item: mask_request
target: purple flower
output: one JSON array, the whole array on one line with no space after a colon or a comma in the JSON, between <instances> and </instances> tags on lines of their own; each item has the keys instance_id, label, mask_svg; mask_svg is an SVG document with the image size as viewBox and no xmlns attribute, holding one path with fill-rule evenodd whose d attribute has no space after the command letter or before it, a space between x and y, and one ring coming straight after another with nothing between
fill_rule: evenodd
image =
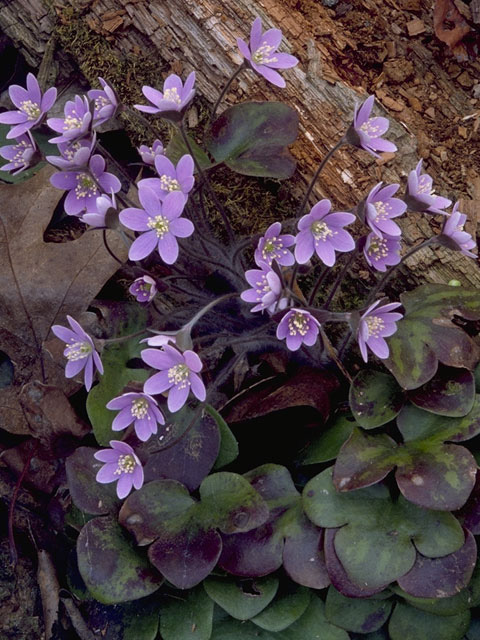
<instances>
[{"instance_id":1,"label":"purple flower","mask_svg":"<svg viewBox=\"0 0 480 640\"><path fill-rule=\"evenodd\" d=\"M303 343L308 346L312 346L317 341L320 324L309 311L294 308L284 315L277 328L276 336L279 340L286 339L287 348L292 351L298 350Z\"/></svg>"},{"instance_id":2,"label":"purple flower","mask_svg":"<svg viewBox=\"0 0 480 640\"><path fill-rule=\"evenodd\" d=\"M383 182L379 182L369 193L365 202L365 219L366 223L378 237L382 238L384 233L390 236L401 236L401 228L391 219L401 215L406 211L407 205L400 199L391 197L397 192L400 185L396 184L389 185L382 188Z\"/></svg>"},{"instance_id":3,"label":"purple flower","mask_svg":"<svg viewBox=\"0 0 480 640\"><path fill-rule=\"evenodd\" d=\"M133 281L133 282L129 288L129 292L136 297L137 301L141 303L148 303L153 299L157 292L157 288L155 280L147 275L143 275L145 276L140 277Z\"/></svg>"},{"instance_id":4,"label":"purple flower","mask_svg":"<svg viewBox=\"0 0 480 640\"><path fill-rule=\"evenodd\" d=\"M335 251L346 252L355 249L355 242L352 236L342 228L355 221L355 215L345 212L329 213L331 204L329 200L325 199L314 205L309 214L302 217L298 223L299 233L296 238L295 257L298 263L302 264L307 263L315 251L325 265L333 266L335 262Z\"/></svg>"},{"instance_id":5,"label":"purple flower","mask_svg":"<svg viewBox=\"0 0 480 640\"><path fill-rule=\"evenodd\" d=\"M14 125L5 138L10 139L17 138L33 127L40 123L48 111L53 105L57 96L57 90L53 87L48 89L43 96L37 80L33 74L29 73L27 76L27 88L25 89L17 85L11 85L9 89L9 94L11 100L18 110L13 110L0 114L0 123L10 125Z\"/></svg>"},{"instance_id":6,"label":"purple flower","mask_svg":"<svg viewBox=\"0 0 480 640\"><path fill-rule=\"evenodd\" d=\"M282 32L278 29L270 29L262 33L262 20L257 16L252 25L250 35L249 47L244 40L237 38L237 44L241 53L248 62L249 66L271 83L282 88L286 86L285 80L281 76L275 69L285 69L295 67L298 63L298 59L290 54L276 52L282 40Z\"/></svg>"},{"instance_id":7,"label":"purple flower","mask_svg":"<svg viewBox=\"0 0 480 640\"><path fill-rule=\"evenodd\" d=\"M154 191L147 186L143 186L139 188L139 199L143 209L133 208L124 209L119 216L123 225L130 229L141 232L140 236L134 241L129 250L129 260L141 260L157 249L160 256L165 263L172 264L177 260L179 249L176 237L185 238L191 235L194 231L194 227L191 221L180 217L184 208L185 202L183 194L179 192L170 192L162 202Z\"/></svg>"},{"instance_id":8,"label":"purple flower","mask_svg":"<svg viewBox=\"0 0 480 640\"><path fill-rule=\"evenodd\" d=\"M144 393L126 393L113 399L107 403L106 408L113 410L120 410L112 423L112 431L120 431L128 427L133 421L135 431L138 438L143 442L147 441L151 435L156 434L158 429L157 423L162 425L165 424L165 420L159 408L156 400L150 396Z\"/></svg>"},{"instance_id":9,"label":"purple flower","mask_svg":"<svg viewBox=\"0 0 480 640\"><path fill-rule=\"evenodd\" d=\"M143 486L144 478L144 474L142 466L132 447L122 441L111 440L110 443L111 448L101 450L95 453L94 457L98 460L105 463L103 467L99 470L96 476L97 482L104 484L119 481L116 488L117 496L121 499L127 497L133 487L138 490Z\"/></svg>"},{"instance_id":10,"label":"purple flower","mask_svg":"<svg viewBox=\"0 0 480 640\"><path fill-rule=\"evenodd\" d=\"M156 157L160 155L164 155L164 148L162 143L160 140L156 139L150 148L148 145L142 145L137 149L142 159L145 164L153 166L155 162Z\"/></svg>"},{"instance_id":11,"label":"purple flower","mask_svg":"<svg viewBox=\"0 0 480 640\"><path fill-rule=\"evenodd\" d=\"M275 259L279 265L286 266L290 266L294 264L294 258L291 252L285 248L295 244L295 236L288 234L280 235L281 227L281 222L274 222L267 230L262 238L261 237L254 255L256 264L261 267L264 263L270 266Z\"/></svg>"},{"instance_id":12,"label":"purple flower","mask_svg":"<svg viewBox=\"0 0 480 640\"><path fill-rule=\"evenodd\" d=\"M49 118L47 121L48 126L53 130L61 134L61 135L49 140L50 143L62 143L89 136L91 132L92 118L92 113L89 101L86 96L81 97L77 95L73 101L67 101L64 108L64 112L65 118Z\"/></svg>"},{"instance_id":13,"label":"purple flower","mask_svg":"<svg viewBox=\"0 0 480 640\"><path fill-rule=\"evenodd\" d=\"M67 319L71 329L58 325L52 325L52 331L56 336L66 343L66 347L64 353L68 360L65 371L65 377L70 378L74 377L84 368L84 381L87 392L91 389L95 368L101 374L103 374L103 366L92 339L83 329L78 322L67 314Z\"/></svg>"},{"instance_id":14,"label":"purple flower","mask_svg":"<svg viewBox=\"0 0 480 640\"><path fill-rule=\"evenodd\" d=\"M106 216L109 211L111 211L113 215L116 215L116 200L112 191L111 197L104 195L97 197L95 203L94 211L83 214L80 218L83 222L95 228L102 228L109 227Z\"/></svg>"},{"instance_id":15,"label":"purple flower","mask_svg":"<svg viewBox=\"0 0 480 640\"><path fill-rule=\"evenodd\" d=\"M370 117L374 102L374 96L371 94L359 108L355 107L353 123L347 132L346 139L352 145L365 150L375 157L380 157L376 151L385 152L393 152L397 151L396 145L380 137L386 133L389 127L389 120L383 117Z\"/></svg>"},{"instance_id":16,"label":"purple flower","mask_svg":"<svg viewBox=\"0 0 480 640\"><path fill-rule=\"evenodd\" d=\"M96 136L94 132L92 136L68 142L64 142L57 145L61 155L59 156L46 156L46 160L51 164L64 171L71 171L80 169L87 166L96 144Z\"/></svg>"},{"instance_id":17,"label":"purple flower","mask_svg":"<svg viewBox=\"0 0 480 640\"><path fill-rule=\"evenodd\" d=\"M464 226L467 219L467 215L458 211L458 201L454 206L451 214L445 219L441 234L436 239L438 243L452 250L460 251L468 257L477 258L478 256L470 250L476 248L477 244L470 234L464 230Z\"/></svg>"},{"instance_id":18,"label":"purple flower","mask_svg":"<svg viewBox=\"0 0 480 640\"><path fill-rule=\"evenodd\" d=\"M16 138L16 144L0 147L0 157L10 161L0 167L0 171L11 171L13 176L14 175L18 174L30 167L35 156L37 149L35 142L29 131L25 134L23 134Z\"/></svg>"},{"instance_id":19,"label":"purple flower","mask_svg":"<svg viewBox=\"0 0 480 640\"><path fill-rule=\"evenodd\" d=\"M204 401L206 397L206 390L201 378L198 374L201 370L203 365L199 357L195 352L188 350L182 353L173 346L165 345L162 350L158 349L146 349L141 352L142 359L150 366L160 370L144 383L144 393L155 395L169 390L167 404L168 408L172 413L177 411L184 405L191 390L198 400Z\"/></svg>"},{"instance_id":20,"label":"purple flower","mask_svg":"<svg viewBox=\"0 0 480 640\"><path fill-rule=\"evenodd\" d=\"M397 238L391 238L387 236L380 238L375 233L370 233L365 239L365 244L363 250L365 258L368 264L375 269L382 272L386 271L387 266L398 265L401 259L400 254L400 240Z\"/></svg>"},{"instance_id":21,"label":"purple flower","mask_svg":"<svg viewBox=\"0 0 480 640\"><path fill-rule=\"evenodd\" d=\"M363 360L368 362L367 345L371 351L381 359L386 359L389 355L389 348L384 338L392 335L397 331L396 323L404 316L400 313L390 313L395 309L401 306L401 303L392 303L378 307L380 300L370 306L360 319L357 331L357 338Z\"/></svg>"},{"instance_id":22,"label":"purple flower","mask_svg":"<svg viewBox=\"0 0 480 640\"><path fill-rule=\"evenodd\" d=\"M178 161L176 168L171 161L164 155L158 155L155 159L155 167L159 178L147 178L139 181L138 187L147 186L153 190L162 201L170 192L182 192L185 202L188 200L188 194L194 186L194 178L193 176L194 164L192 156L186 154Z\"/></svg>"},{"instance_id":23,"label":"purple flower","mask_svg":"<svg viewBox=\"0 0 480 640\"><path fill-rule=\"evenodd\" d=\"M175 345L176 341L176 336L174 335L158 334L154 336L147 338L141 340L142 343L145 342L150 346L158 347L162 347L166 345L170 342Z\"/></svg>"},{"instance_id":24,"label":"purple flower","mask_svg":"<svg viewBox=\"0 0 480 640\"><path fill-rule=\"evenodd\" d=\"M163 93L149 86L143 86L142 91L144 95L154 106L138 105L134 105L135 108L143 112L152 114L161 113L172 116L171 112L183 112L195 95L194 82L195 84L195 72L191 72L187 78L184 85L180 77L174 74L169 75L164 82L163 89Z\"/></svg>"},{"instance_id":25,"label":"purple flower","mask_svg":"<svg viewBox=\"0 0 480 640\"><path fill-rule=\"evenodd\" d=\"M263 311L266 310L270 313L274 313L275 311L285 307L286 300L280 298L282 291L282 284L278 275L271 269L267 265L263 265L261 269L254 269L245 271L245 278L252 288L246 290L241 293L241 299L246 302L257 303L251 310L251 312Z\"/></svg>"},{"instance_id":26,"label":"purple flower","mask_svg":"<svg viewBox=\"0 0 480 640\"><path fill-rule=\"evenodd\" d=\"M115 193L120 190L121 184L117 177L112 174L105 171L105 161L101 155L93 155L89 161L88 170L61 172L53 174L50 179L51 184L57 188L69 191L65 201L65 210L68 215L79 215L88 211L92 212L96 210L96 202L101 193L97 185L97 182L106 193Z\"/></svg>"},{"instance_id":27,"label":"purple flower","mask_svg":"<svg viewBox=\"0 0 480 640\"><path fill-rule=\"evenodd\" d=\"M451 205L451 200L442 197L433 195L433 181L430 175L421 173L422 164L423 160L419 160L415 170L412 170L409 174L405 198L405 202L410 210L426 213L448 215L443 209Z\"/></svg>"},{"instance_id":28,"label":"purple flower","mask_svg":"<svg viewBox=\"0 0 480 640\"><path fill-rule=\"evenodd\" d=\"M99 77L99 81L102 86L101 90L92 89L87 94L90 100L92 100L94 105L93 120L94 126L99 126L114 116L117 110L119 103L118 97L115 91L103 78Z\"/></svg>"}]
</instances>

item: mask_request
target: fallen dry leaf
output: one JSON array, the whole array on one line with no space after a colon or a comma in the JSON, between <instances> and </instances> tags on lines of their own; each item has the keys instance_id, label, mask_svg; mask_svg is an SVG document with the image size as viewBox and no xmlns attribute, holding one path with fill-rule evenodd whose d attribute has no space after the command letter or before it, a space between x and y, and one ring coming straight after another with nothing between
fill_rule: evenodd
<instances>
[{"instance_id":1,"label":"fallen dry leaf","mask_svg":"<svg viewBox=\"0 0 480 640\"><path fill-rule=\"evenodd\" d=\"M86 232L78 239L65 243L45 243L42 236L63 193L50 185L49 178L54 170L50 167L46 167L31 179L21 184L0 186L0 272L3 276L0 291L0 350L7 354L15 366L13 385L0 390L0 422L3 428L13 433L35 435L35 423L27 418L32 409L30 402L27 413L20 391L28 383L38 380L51 386L59 386L69 394L77 385L64 378L63 368L41 349L54 323L65 324L67 314L78 318L105 283L117 271L118 265L105 249L100 231ZM118 256L126 259L126 249L114 233L109 231L109 243ZM42 416L42 436L46 430ZM79 427L72 422L73 431Z\"/></svg>"},{"instance_id":2,"label":"fallen dry leaf","mask_svg":"<svg viewBox=\"0 0 480 640\"><path fill-rule=\"evenodd\" d=\"M452 49L463 39L465 35L471 31L471 28L456 7L452 0L436 0L434 8L433 21L435 34L437 38L448 45ZM449 28L448 24L453 24L453 28Z\"/></svg>"}]
</instances>

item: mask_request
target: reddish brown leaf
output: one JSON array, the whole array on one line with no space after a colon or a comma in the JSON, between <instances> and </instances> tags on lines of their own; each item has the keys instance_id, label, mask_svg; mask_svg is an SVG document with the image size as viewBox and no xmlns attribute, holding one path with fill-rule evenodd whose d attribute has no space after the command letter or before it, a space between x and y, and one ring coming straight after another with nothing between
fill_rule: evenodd
<instances>
[{"instance_id":1,"label":"reddish brown leaf","mask_svg":"<svg viewBox=\"0 0 480 640\"><path fill-rule=\"evenodd\" d=\"M456 46L471 29L464 17L460 13L452 0L436 0L433 17L434 29L437 38L448 45L452 49ZM453 24L453 28L450 28L449 24Z\"/></svg>"}]
</instances>

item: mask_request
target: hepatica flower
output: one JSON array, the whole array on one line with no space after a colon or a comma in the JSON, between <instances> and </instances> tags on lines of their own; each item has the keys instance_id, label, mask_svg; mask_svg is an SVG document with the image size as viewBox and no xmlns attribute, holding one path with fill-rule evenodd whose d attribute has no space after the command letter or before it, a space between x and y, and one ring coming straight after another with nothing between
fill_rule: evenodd
<instances>
[{"instance_id":1,"label":"hepatica flower","mask_svg":"<svg viewBox=\"0 0 480 640\"><path fill-rule=\"evenodd\" d=\"M94 457L98 460L105 463L103 467L99 470L96 476L97 482L105 484L118 481L116 489L117 495L120 499L127 497L133 487L138 490L143 486L144 478L143 468L139 459L136 455L132 447L122 441L111 440L110 443L111 448L101 450L95 453Z\"/></svg>"},{"instance_id":2,"label":"hepatica flower","mask_svg":"<svg viewBox=\"0 0 480 640\"><path fill-rule=\"evenodd\" d=\"M116 213L116 202L115 195L112 193L111 197L104 194L96 198L94 209L94 211L83 214L80 219L85 223L95 228L102 228L109 227L107 218L107 214L110 210L114 216Z\"/></svg>"},{"instance_id":3,"label":"hepatica flower","mask_svg":"<svg viewBox=\"0 0 480 640\"><path fill-rule=\"evenodd\" d=\"M401 303L392 303L378 307L380 301L377 301L369 307L365 313L361 316L357 330L357 338L363 360L368 361L367 347L382 360L389 356L389 348L387 343L384 338L388 337L394 334L397 329L396 324L404 315L392 311L401 306Z\"/></svg>"},{"instance_id":4,"label":"hepatica flower","mask_svg":"<svg viewBox=\"0 0 480 640\"><path fill-rule=\"evenodd\" d=\"M96 202L101 193L97 185L97 182L106 193L115 193L120 190L121 184L117 177L112 174L105 171L105 161L101 155L95 155L91 157L88 166L88 170L62 172L53 174L50 179L51 184L57 188L69 191L65 201L65 210L68 215L79 215L88 211L92 212L96 210Z\"/></svg>"},{"instance_id":5,"label":"hepatica flower","mask_svg":"<svg viewBox=\"0 0 480 640\"><path fill-rule=\"evenodd\" d=\"M308 311L294 308L284 315L277 328L276 337L281 340L286 339L287 348L292 351L298 350L302 344L312 346L317 340L320 326L319 322Z\"/></svg>"},{"instance_id":6,"label":"hepatica flower","mask_svg":"<svg viewBox=\"0 0 480 640\"><path fill-rule=\"evenodd\" d=\"M262 238L261 237L254 255L256 264L261 267L263 263L271 266L274 259L279 265L286 266L290 266L294 264L294 259L293 255L287 248L295 244L295 236L288 234L280 235L281 229L281 222L274 222L267 230Z\"/></svg>"},{"instance_id":7,"label":"hepatica flower","mask_svg":"<svg viewBox=\"0 0 480 640\"><path fill-rule=\"evenodd\" d=\"M434 195L433 184L433 180L430 175L421 173L423 159L418 162L415 170L412 170L409 174L405 198L405 202L410 210L426 213L448 215L443 210L451 205L451 200L443 197Z\"/></svg>"},{"instance_id":8,"label":"hepatica flower","mask_svg":"<svg viewBox=\"0 0 480 640\"><path fill-rule=\"evenodd\" d=\"M174 347L167 344L161 349L146 349L141 352L141 356L144 362L159 371L146 381L144 387L144 394L155 395L168 391L167 407L172 412L176 412L184 405L191 390L197 400L204 401L206 397L206 390L201 378L198 374L203 366L199 356L189 349L182 353Z\"/></svg>"},{"instance_id":9,"label":"hepatica flower","mask_svg":"<svg viewBox=\"0 0 480 640\"><path fill-rule=\"evenodd\" d=\"M64 171L73 171L87 166L96 144L96 135L94 135L69 142L64 142L57 145L61 155L59 156L46 156L46 160L51 164Z\"/></svg>"},{"instance_id":10,"label":"hepatica flower","mask_svg":"<svg viewBox=\"0 0 480 640\"><path fill-rule=\"evenodd\" d=\"M346 252L355 249L355 242L352 236L342 228L355 221L355 215L345 212L329 213L331 205L330 200L324 199L315 205L308 214L302 217L298 223L299 233L296 238L295 257L298 263L303 264L307 262L315 252L326 266L333 266L335 262L335 251Z\"/></svg>"},{"instance_id":11,"label":"hepatica flower","mask_svg":"<svg viewBox=\"0 0 480 640\"><path fill-rule=\"evenodd\" d=\"M145 85L142 89L143 94L153 106L147 105L134 105L135 108L143 112L154 114L160 113L172 115L167 112L174 112L183 113L195 94L194 83L195 85L195 72L191 72L183 85L181 78L175 74L169 75L164 82L163 88L163 92Z\"/></svg>"},{"instance_id":12,"label":"hepatica flower","mask_svg":"<svg viewBox=\"0 0 480 640\"><path fill-rule=\"evenodd\" d=\"M52 332L59 338L66 343L65 347L64 354L68 361L66 365L65 375L68 379L74 377L84 369L84 381L87 392L89 391L92 385L94 371L98 370L100 374L103 374L103 366L92 339L75 319L67 314L67 320L71 328L64 327L60 325L52 325Z\"/></svg>"},{"instance_id":13,"label":"hepatica flower","mask_svg":"<svg viewBox=\"0 0 480 640\"><path fill-rule=\"evenodd\" d=\"M177 260L179 249L176 237L184 238L190 236L194 231L194 227L191 221L181 217L185 202L183 195L179 192L169 193L162 203L155 192L147 186L139 187L139 199L143 209L133 208L124 209L120 214L120 221L128 228L142 233L134 242L129 249L129 260L141 260L157 249L160 256L166 264L172 264Z\"/></svg>"},{"instance_id":14,"label":"hepatica flower","mask_svg":"<svg viewBox=\"0 0 480 640\"><path fill-rule=\"evenodd\" d=\"M396 237L401 235L401 229L392 219L401 215L406 211L407 205L400 199L393 197L400 185L396 184L388 185L382 188L383 183L381 182L371 189L366 199L365 204L365 222L378 237L383 237L384 233L390 236Z\"/></svg>"},{"instance_id":15,"label":"hepatica flower","mask_svg":"<svg viewBox=\"0 0 480 640\"><path fill-rule=\"evenodd\" d=\"M467 215L458 211L458 201L454 206L451 214L445 219L441 234L436 239L437 242L453 250L460 251L468 257L477 258L477 255L470 250L478 246L470 234L464 230L464 226L467 219Z\"/></svg>"},{"instance_id":16,"label":"hepatica flower","mask_svg":"<svg viewBox=\"0 0 480 640\"><path fill-rule=\"evenodd\" d=\"M263 265L261 269L254 269L245 271L245 277L251 288L246 290L241 293L241 299L247 302L253 303L257 303L251 310L251 312L263 311L266 310L270 313L274 313L278 309L284 308L284 299L280 298L282 291L282 284L278 275L271 269L267 265Z\"/></svg>"},{"instance_id":17,"label":"hepatica flower","mask_svg":"<svg viewBox=\"0 0 480 640\"><path fill-rule=\"evenodd\" d=\"M48 111L53 105L57 96L57 92L56 88L50 88L42 95L37 79L31 72L27 76L27 87L26 89L18 85L11 85L9 89L9 95L11 100L17 109L0 114L0 123L10 125L14 125L5 138L9 139L17 138L41 122Z\"/></svg>"},{"instance_id":18,"label":"hepatica flower","mask_svg":"<svg viewBox=\"0 0 480 640\"><path fill-rule=\"evenodd\" d=\"M147 275L138 278L130 285L129 290L130 293L135 296L137 301L141 303L148 303L153 299L157 292L157 287L154 279Z\"/></svg>"},{"instance_id":19,"label":"hepatica flower","mask_svg":"<svg viewBox=\"0 0 480 640\"><path fill-rule=\"evenodd\" d=\"M137 149L140 155L143 162L148 165L154 166L156 157L160 155L164 155L164 146L160 140L156 139L150 148L148 145L142 145Z\"/></svg>"},{"instance_id":20,"label":"hepatica flower","mask_svg":"<svg viewBox=\"0 0 480 640\"><path fill-rule=\"evenodd\" d=\"M48 126L53 130L62 134L49 140L50 143L58 143L69 142L76 139L85 137L89 135L91 131L92 121L92 110L87 96L82 97L77 95L72 101L67 101L64 108L64 118L49 118L47 121Z\"/></svg>"},{"instance_id":21,"label":"hepatica flower","mask_svg":"<svg viewBox=\"0 0 480 640\"><path fill-rule=\"evenodd\" d=\"M176 192L183 193L185 203L188 198L188 194L194 186L194 175L193 177L194 164L192 156L185 154L179 161L176 167L165 155L157 155L154 162L157 173L160 178L147 178L139 181L138 187L147 186L153 190L162 201L169 193Z\"/></svg>"},{"instance_id":22,"label":"hepatica flower","mask_svg":"<svg viewBox=\"0 0 480 640\"><path fill-rule=\"evenodd\" d=\"M237 44L241 53L251 68L273 84L282 88L286 86L285 80L281 76L275 69L285 69L295 67L298 63L298 59L290 54L276 52L282 40L282 32L278 29L270 29L262 33L262 21L258 16L254 21L251 28L249 46L243 39L237 38Z\"/></svg>"},{"instance_id":23,"label":"hepatica flower","mask_svg":"<svg viewBox=\"0 0 480 640\"><path fill-rule=\"evenodd\" d=\"M98 79L102 87L101 90L94 89L90 90L87 94L94 106L93 117L93 122L94 126L99 126L114 116L119 105L118 97L115 91L103 78L99 77Z\"/></svg>"},{"instance_id":24,"label":"hepatica flower","mask_svg":"<svg viewBox=\"0 0 480 640\"><path fill-rule=\"evenodd\" d=\"M389 127L389 120L383 117L370 117L374 102L374 96L371 94L359 108L355 107L353 123L347 132L346 139L352 145L365 150L375 157L379 157L377 151L384 152L395 152L397 149L396 145L389 141L383 139L381 136L386 133Z\"/></svg>"},{"instance_id":25,"label":"hepatica flower","mask_svg":"<svg viewBox=\"0 0 480 640\"><path fill-rule=\"evenodd\" d=\"M162 425L165 424L165 420L159 408L156 400L150 396L144 393L126 393L113 399L107 403L106 407L111 410L120 410L114 419L111 426L113 431L120 431L126 428L133 423L137 437L143 442L147 441L151 435L156 434L158 429L158 423Z\"/></svg>"},{"instance_id":26,"label":"hepatica flower","mask_svg":"<svg viewBox=\"0 0 480 640\"><path fill-rule=\"evenodd\" d=\"M363 252L366 260L369 265L380 272L385 272L387 267L399 264L401 259L400 254L400 242L399 238L391 238L387 236L379 237L372 232L366 237Z\"/></svg>"},{"instance_id":27,"label":"hepatica flower","mask_svg":"<svg viewBox=\"0 0 480 640\"><path fill-rule=\"evenodd\" d=\"M0 156L8 161L10 161L0 167L0 171L10 171L14 175L18 174L30 167L35 156L37 149L36 145L29 131L25 134L23 134L16 138L16 144L4 146L0 148Z\"/></svg>"}]
</instances>

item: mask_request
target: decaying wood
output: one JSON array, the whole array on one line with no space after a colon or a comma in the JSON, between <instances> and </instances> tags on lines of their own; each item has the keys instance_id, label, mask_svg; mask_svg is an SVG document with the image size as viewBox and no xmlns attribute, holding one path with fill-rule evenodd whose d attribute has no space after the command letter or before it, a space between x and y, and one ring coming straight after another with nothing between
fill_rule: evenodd
<instances>
[{"instance_id":1,"label":"decaying wood","mask_svg":"<svg viewBox=\"0 0 480 640\"><path fill-rule=\"evenodd\" d=\"M355 44L345 35L320 2L315 3L318 15L314 32L302 12L281 0L200 0L118 0L0 0L0 28L19 45L31 64L38 66L47 42L54 31L55 20L68 5L81 10L81 20L97 33L102 33L119 55L140 52L170 64L172 69L184 75L191 70L196 70L198 91L212 102L227 79L241 60L236 45L236 37L248 38L249 25L258 14L262 18L264 27L276 26L282 29L284 36L282 49L298 56L301 62L297 68L284 72L288 87L283 90L276 89L250 72L243 74L226 97L226 101L275 99L284 101L296 108L300 117L300 137L292 152L298 158L300 172L306 181L326 151L344 132L350 121L354 103L366 97L363 89L345 84L334 62L346 47L355 48ZM388 137L398 145L399 151L392 160L388 157L376 162L367 154L344 148L326 168L316 190L317 197L329 197L338 209L352 207L378 181L403 182L418 160L417 136L422 135L421 120L415 120L416 113L433 107L420 104L415 95L384 87L381 73L376 86L376 95L393 124ZM480 287L480 271L476 263L456 253L427 249L416 255L412 265L413 281L447 282L454 277L464 283ZM431 53L413 35L409 40L416 74L432 74L432 91L451 91L450 77L436 64ZM428 220L415 213L402 222L407 244L431 234ZM457 119L472 112L468 92L454 91L445 107ZM458 197L468 195L455 192L456 185L438 184L438 192L450 188L448 195ZM363 0L361 4L367 15L379 0ZM395 48L385 46L386 56L395 55ZM437 159L433 157L433 176ZM403 124L408 117L409 129Z\"/></svg>"}]
</instances>

